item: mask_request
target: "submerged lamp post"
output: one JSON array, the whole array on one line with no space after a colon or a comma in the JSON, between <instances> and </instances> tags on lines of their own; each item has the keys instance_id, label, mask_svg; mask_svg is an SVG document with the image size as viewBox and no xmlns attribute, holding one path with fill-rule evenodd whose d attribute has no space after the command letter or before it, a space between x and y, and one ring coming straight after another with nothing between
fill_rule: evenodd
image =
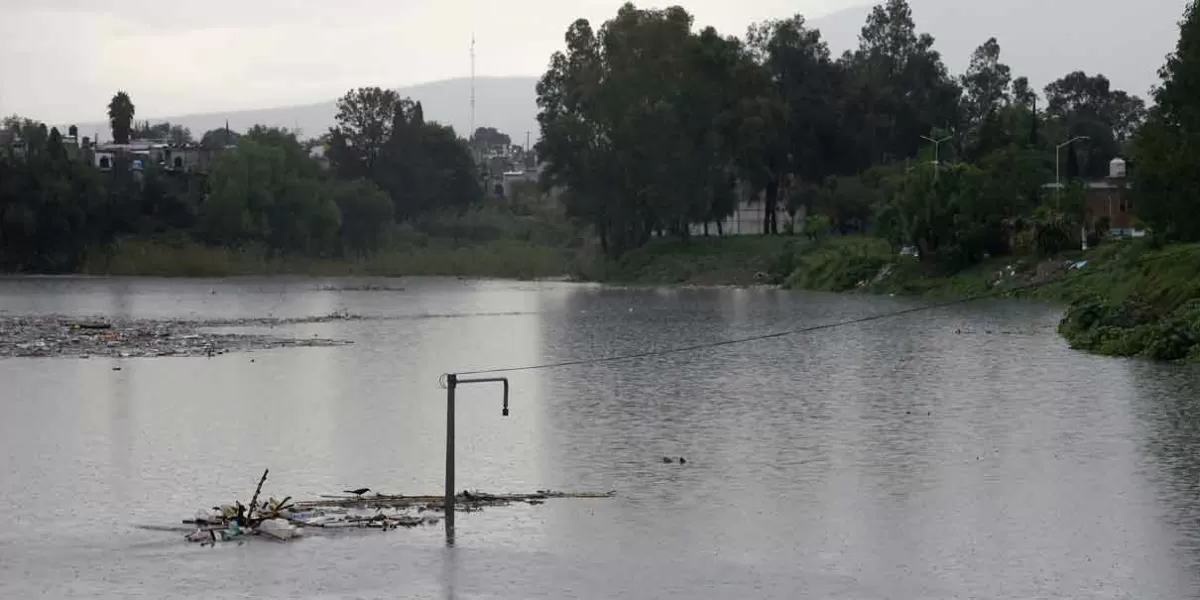
<instances>
[{"instance_id":1,"label":"submerged lamp post","mask_svg":"<svg viewBox=\"0 0 1200 600\"><path fill-rule=\"evenodd\" d=\"M509 382L507 378L501 377L465 379L459 378L455 373L444 375L443 385L447 391L446 469L445 473L444 512L446 537L449 542L453 541L454 525L455 497L454 485L455 479L455 397L457 386L465 384L496 383L503 383L503 401L502 416L509 416Z\"/></svg>"}]
</instances>

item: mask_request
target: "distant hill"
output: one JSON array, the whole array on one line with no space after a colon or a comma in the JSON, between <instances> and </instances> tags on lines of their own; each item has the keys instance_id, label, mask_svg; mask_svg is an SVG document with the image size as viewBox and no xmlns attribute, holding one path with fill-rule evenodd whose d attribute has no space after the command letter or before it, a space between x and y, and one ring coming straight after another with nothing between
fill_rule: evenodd
<instances>
[{"instance_id":1,"label":"distant hill","mask_svg":"<svg viewBox=\"0 0 1200 600\"><path fill-rule=\"evenodd\" d=\"M1157 72L1178 39L1177 23L1183 12L1184 0L1138 0L1110 10L1094 0L910 0L918 30L935 35L936 46L951 72L959 75L967 66L971 52L989 37L997 37L1002 49L1002 59L1013 68L1014 76L1027 76L1039 91L1048 83L1074 70L1106 74L1116 87L1144 97L1158 81ZM478 77L476 81L476 126L490 126L510 135L514 143L524 144L526 130L537 139L535 91L537 76L521 77ZM220 112L196 115L150 117L153 121L167 120L189 127L196 136L227 123L240 132L256 124L300 129L304 137L320 135L333 125L334 102L258 110ZM467 135L470 121L470 79L458 78L401 88L401 94L422 102L426 117L452 126L462 135ZM862 5L812 20L810 25L820 29L835 55L857 46L857 38L871 5ZM108 124L80 125L84 136L99 131L103 140L108 137Z\"/></svg>"},{"instance_id":2,"label":"distant hill","mask_svg":"<svg viewBox=\"0 0 1200 600\"><path fill-rule=\"evenodd\" d=\"M197 139L206 131L224 127L227 121L232 130L242 132L257 124L300 130L302 137L317 137L333 126L336 112L335 100L321 103L255 110L219 112L190 115L137 117L155 122L166 121L188 127ZM533 139L537 139L535 77L476 77L476 127L494 127L510 136L515 144L525 144L525 131L530 131ZM398 89L400 94L422 102L426 119L450 125L462 136L467 136L470 123L470 78L455 78ZM101 140L109 139L108 123L80 124L81 135L93 135L98 132Z\"/></svg>"}]
</instances>

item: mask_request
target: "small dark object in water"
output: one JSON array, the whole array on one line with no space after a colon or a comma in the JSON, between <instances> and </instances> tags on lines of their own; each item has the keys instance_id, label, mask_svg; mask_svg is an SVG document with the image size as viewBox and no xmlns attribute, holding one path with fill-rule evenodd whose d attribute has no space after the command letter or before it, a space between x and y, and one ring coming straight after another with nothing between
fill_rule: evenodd
<instances>
[{"instance_id":1,"label":"small dark object in water","mask_svg":"<svg viewBox=\"0 0 1200 600\"><path fill-rule=\"evenodd\" d=\"M80 323L74 323L73 326L80 329L93 330L105 330L113 328L110 323L102 322L82 322Z\"/></svg>"},{"instance_id":2,"label":"small dark object in water","mask_svg":"<svg viewBox=\"0 0 1200 600\"><path fill-rule=\"evenodd\" d=\"M684 457L680 457L679 459L679 463L682 464L686 464L687 461L686 460Z\"/></svg>"},{"instance_id":3,"label":"small dark object in water","mask_svg":"<svg viewBox=\"0 0 1200 600\"><path fill-rule=\"evenodd\" d=\"M119 366L115 366L111 368L114 371L120 371L123 369Z\"/></svg>"},{"instance_id":4,"label":"small dark object in water","mask_svg":"<svg viewBox=\"0 0 1200 600\"><path fill-rule=\"evenodd\" d=\"M663 457L661 461L665 464L669 464L674 462L671 458L667 457Z\"/></svg>"},{"instance_id":5,"label":"small dark object in water","mask_svg":"<svg viewBox=\"0 0 1200 600\"><path fill-rule=\"evenodd\" d=\"M371 490L368 488L359 488L354 490L345 490L344 493L355 494L353 495L361 496Z\"/></svg>"}]
</instances>

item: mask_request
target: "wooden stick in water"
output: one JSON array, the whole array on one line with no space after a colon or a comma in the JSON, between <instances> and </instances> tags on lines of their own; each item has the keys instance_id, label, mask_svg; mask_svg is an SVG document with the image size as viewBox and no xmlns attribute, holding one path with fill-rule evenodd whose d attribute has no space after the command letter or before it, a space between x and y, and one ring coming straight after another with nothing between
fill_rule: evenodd
<instances>
[{"instance_id":1,"label":"wooden stick in water","mask_svg":"<svg viewBox=\"0 0 1200 600\"><path fill-rule=\"evenodd\" d=\"M246 517L247 525L248 525L256 506L257 500L261 492L261 489L269 473L269 469L265 469L262 475L251 500L249 508L247 510Z\"/></svg>"}]
</instances>

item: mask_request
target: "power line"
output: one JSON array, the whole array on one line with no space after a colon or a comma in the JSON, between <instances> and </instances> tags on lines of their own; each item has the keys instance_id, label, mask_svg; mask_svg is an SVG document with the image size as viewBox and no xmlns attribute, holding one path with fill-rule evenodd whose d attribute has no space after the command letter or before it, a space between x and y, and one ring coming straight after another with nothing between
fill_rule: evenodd
<instances>
[{"instance_id":1,"label":"power line","mask_svg":"<svg viewBox=\"0 0 1200 600\"><path fill-rule=\"evenodd\" d=\"M1065 276L997 291L978 294L959 299L857 318L828 323L796 329L666 349L540 364L514 367L498 368L455 373L460 376L468 376L538 370L650 358L780 338L887 319L960 305L980 300L1015 294L1061 282L1068 278ZM1161 255L1134 262L1135 266L1192 252L1188 249ZM1081 273L1075 279L1104 273L1119 265L1114 263L1107 268L1101 268Z\"/></svg>"}]
</instances>

